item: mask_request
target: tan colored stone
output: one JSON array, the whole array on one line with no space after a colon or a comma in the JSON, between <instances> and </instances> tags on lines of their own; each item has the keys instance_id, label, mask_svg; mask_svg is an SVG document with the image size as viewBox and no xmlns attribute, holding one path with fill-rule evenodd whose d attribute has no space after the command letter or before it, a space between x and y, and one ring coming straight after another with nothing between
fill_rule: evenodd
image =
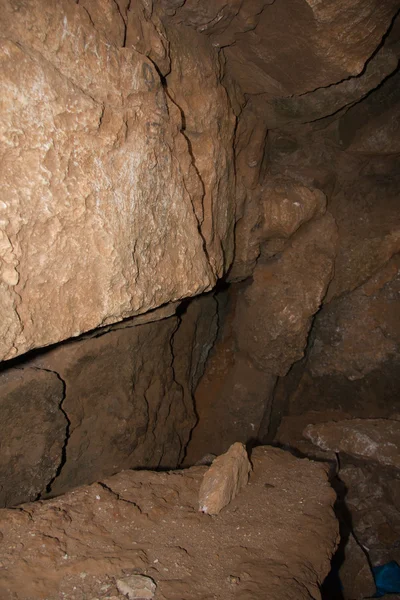
<instances>
[{"instance_id":1,"label":"tan colored stone","mask_svg":"<svg viewBox=\"0 0 400 600\"><path fill-rule=\"evenodd\" d=\"M321 449L317 447L309 440L304 439L303 432L306 426L328 421L339 421L344 419L351 418L351 415L342 411L327 410L320 412L313 410L299 415L292 415L284 416L281 421L277 432L274 441L285 447L294 449L311 458L336 462L336 456L334 452Z\"/></svg>"},{"instance_id":2,"label":"tan colored stone","mask_svg":"<svg viewBox=\"0 0 400 600\"><path fill-rule=\"evenodd\" d=\"M258 368L275 374L284 375L293 363L303 356L312 317L319 308L333 274L333 268L337 239L336 225L331 215L327 213L321 218L306 224L289 242L283 253L275 259L259 261L253 275L253 280L239 301L236 315L238 348L249 357Z\"/></svg>"},{"instance_id":3,"label":"tan colored stone","mask_svg":"<svg viewBox=\"0 0 400 600\"><path fill-rule=\"evenodd\" d=\"M326 198L321 190L308 188L295 181L276 178L274 181L268 183L263 189L262 201L263 225L262 229L263 241L273 238L288 238L292 235L305 223L315 217L321 216L325 213L326 207Z\"/></svg>"},{"instance_id":4,"label":"tan colored stone","mask_svg":"<svg viewBox=\"0 0 400 600\"><path fill-rule=\"evenodd\" d=\"M224 454L216 458L205 474L199 492L199 510L207 514L216 515L227 505L233 500L243 487L247 484L251 467L244 444L237 442L231 446L229 450Z\"/></svg>"},{"instance_id":5,"label":"tan colored stone","mask_svg":"<svg viewBox=\"0 0 400 600\"><path fill-rule=\"evenodd\" d=\"M226 95L216 76L200 86L207 98L216 85L218 98L225 96L222 138L215 127L210 137L221 160L220 169L214 169L214 158L199 156L198 174L182 126L182 113L166 94L156 68L148 58L132 48L120 47L124 19L111 1L81 3L32 0L15 10L14 2L7 0L1 10L3 83L7 92L3 95L2 126L4 145L1 173L4 195L0 202L0 254L4 257L0 305L4 311L0 326L0 358L6 358L106 325L211 288L227 267L232 253L233 227L232 196L233 169L229 170L228 148L232 149L233 118L228 109ZM194 210L204 172L208 171L212 188L218 192L223 177L224 200L209 190L207 177L205 194L212 194L214 207L208 214L208 229L217 228L218 236L199 235L199 222ZM215 57L198 59L211 74L216 67ZM226 261L222 260L221 244L226 247ZM212 222L218 211L218 225ZM93 14L94 8L103 14Z\"/></svg>"},{"instance_id":6,"label":"tan colored stone","mask_svg":"<svg viewBox=\"0 0 400 600\"><path fill-rule=\"evenodd\" d=\"M200 231L214 274L219 278L227 271L232 261L234 250L235 201L234 137L236 121L225 89L220 80L220 64L218 55L204 36L185 27L166 27L169 41L172 67L166 78L169 97L182 114L182 133L186 141L183 151L192 157L190 179L191 189L196 190L191 196Z\"/></svg>"},{"instance_id":7,"label":"tan colored stone","mask_svg":"<svg viewBox=\"0 0 400 600\"><path fill-rule=\"evenodd\" d=\"M155 582L149 577L141 575L131 575L116 580L118 590L130 600L145 600L153 598L157 587Z\"/></svg>"},{"instance_id":8,"label":"tan colored stone","mask_svg":"<svg viewBox=\"0 0 400 600\"><path fill-rule=\"evenodd\" d=\"M392 466L400 468L400 422L386 419L352 419L342 421L321 423L308 425L304 430L303 435L324 450L331 450L335 452L341 452L355 457L374 461L386 466Z\"/></svg>"}]
</instances>

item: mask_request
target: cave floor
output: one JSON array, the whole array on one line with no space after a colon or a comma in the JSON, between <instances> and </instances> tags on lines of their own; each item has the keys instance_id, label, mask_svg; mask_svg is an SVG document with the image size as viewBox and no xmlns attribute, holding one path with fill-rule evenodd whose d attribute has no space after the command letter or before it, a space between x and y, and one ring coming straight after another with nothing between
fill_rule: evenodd
<instances>
[{"instance_id":1,"label":"cave floor","mask_svg":"<svg viewBox=\"0 0 400 600\"><path fill-rule=\"evenodd\" d=\"M319 587L330 568L330 560L337 541L337 523L332 508L336 496L329 484L325 466L271 447L254 449L252 456L253 471L248 486L216 517L198 512L198 491L206 466L170 472L124 471L102 482L79 488L63 496L0 511L0 600L66 599L71 600L113 600L126 598L118 591L116 580L132 574L143 574L151 577L158 584L154 598L165 600L257 599L267 597L272 600L320 598Z\"/></svg>"}]
</instances>

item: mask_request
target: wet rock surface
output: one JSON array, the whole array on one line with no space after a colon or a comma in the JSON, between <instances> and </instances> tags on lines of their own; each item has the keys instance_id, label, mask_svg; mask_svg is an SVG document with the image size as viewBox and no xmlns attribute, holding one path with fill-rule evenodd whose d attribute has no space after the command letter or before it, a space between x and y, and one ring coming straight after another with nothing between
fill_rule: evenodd
<instances>
[{"instance_id":1,"label":"wet rock surface","mask_svg":"<svg viewBox=\"0 0 400 600\"><path fill-rule=\"evenodd\" d=\"M254 469L248 485L217 517L198 512L198 494L206 467L195 467L188 470L162 473L125 471L102 482L76 490L58 498L20 506L15 510L0 510L0 530L3 538L0 553L1 572L0 587L2 597L18 600L56 599L81 600L88 598L121 598L116 581L135 575L149 576L157 585L153 598L177 600L211 597L248 599L268 595L270 599L319 597L318 586L329 570L329 559L336 546L337 524L332 511L334 496L323 465L295 458L290 454L274 448L261 447L253 451L251 459Z\"/></svg>"}]
</instances>

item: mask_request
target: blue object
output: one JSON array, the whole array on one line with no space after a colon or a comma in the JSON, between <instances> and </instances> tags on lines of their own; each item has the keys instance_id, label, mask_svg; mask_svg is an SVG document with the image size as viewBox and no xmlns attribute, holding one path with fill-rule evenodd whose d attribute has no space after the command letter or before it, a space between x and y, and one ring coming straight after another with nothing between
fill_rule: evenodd
<instances>
[{"instance_id":1,"label":"blue object","mask_svg":"<svg viewBox=\"0 0 400 600\"><path fill-rule=\"evenodd\" d=\"M374 597L380 597L392 593L400 593L400 567L397 562L393 561L381 566L373 567L372 571L374 575L377 591Z\"/></svg>"}]
</instances>

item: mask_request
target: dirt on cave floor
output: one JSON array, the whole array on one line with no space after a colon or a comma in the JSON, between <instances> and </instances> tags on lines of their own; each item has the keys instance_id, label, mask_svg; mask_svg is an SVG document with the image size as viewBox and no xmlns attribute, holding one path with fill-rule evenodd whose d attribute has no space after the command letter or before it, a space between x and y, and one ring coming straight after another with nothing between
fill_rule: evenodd
<instances>
[{"instance_id":1,"label":"dirt on cave floor","mask_svg":"<svg viewBox=\"0 0 400 600\"><path fill-rule=\"evenodd\" d=\"M295 457L277 448L260 447L253 450L251 458L253 469L248 486L218 515L213 517L198 511L198 492L206 466L170 472L124 471L102 482L79 488L62 496L0 511L0 600L66 599L71 600L113 600L126 598L118 591L116 580L131 574L143 574L151 577L157 584L155 598L161 600L209 600L237 598L244 600L267 598L272 600L320 598L319 587L330 569L330 560L338 541L338 527L332 508L336 497L329 483L326 465Z\"/></svg>"}]
</instances>

